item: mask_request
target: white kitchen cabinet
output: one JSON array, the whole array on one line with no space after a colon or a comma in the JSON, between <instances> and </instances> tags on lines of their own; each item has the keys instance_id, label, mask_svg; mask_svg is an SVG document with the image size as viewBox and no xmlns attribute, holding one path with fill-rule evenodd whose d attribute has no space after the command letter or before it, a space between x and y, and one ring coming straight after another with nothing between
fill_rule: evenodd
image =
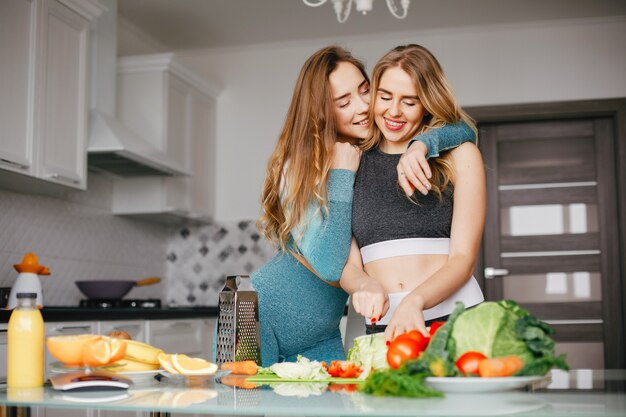
<instances>
[{"instance_id":1,"label":"white kitchen cabinet","mask_svg":"<svg viewBox=\"0 0 626 417\"><path fill-rule=\"evenodd\" d=\"M7 360L8 350L7 327L9 325L2 323L4 324L0 324L0 384L6 384L7 378Z\"/></svg>"},{"instance_id":2,"label":"white kitchen cabinet","mask_svg":"<svg viewBox=\"0 0 626 417\"><path fill-rule=\"evenodd\" d=\"M156 146L190 175L186 177L145 177L116 179L114 183L113 200L113 213L119 215L140 216L146 219L167 223L178 223L182 221L201 222L211 221L213 216L213 191L215 108L215 99L218 92L217 88L186 68L171 53L145 56L120 58L118 65L118 101L117 106L118 118L135 133Z\"/></svg>"},{"instance_id":3,"label":"white kitchen cabinet","mask_svg":"<svg viewBox=\"0 0 626 417\"><path fill-rule=\"evenodd\" d=\"M0 134L0 168L8 172L14 172L49 182L80 189L86 189L86 154L90 49L89 42L90 23L103 11L98 3L92 0L10 0L0 2L0 25L7 36L0 36L0 72L3 80L0 84L0 124L3 128Z\"/></svg>"},{"instance_id":4,"label":"white kitchen cabinet","mask_svg":"<svg viewBox=\"0 0 626 417\"><path fill-rule=\"evenodd\" d=\"M173 353L184 354L194 357L210 358L212 327L212 321L208 319L181 319L179 320L152 320L147 322L147 343L163 350L168 353Z\"/></svg>"},{"instance_id":5,"label":"white kitchen cabinet","mask_svg":"<svg viewBox=\"0 0 626 417\"><path fill-rule=\"evenodd\" d=\"M34 175L33 139L34 99L34 54L30 53L35 49L36 19L35 2L31 0L14 0L0 2L0 26L3 32L12 36L0 36L0 67L2 78L0 85L0 127L0 168L29 175Z\"/></svg>"}]
</instances>

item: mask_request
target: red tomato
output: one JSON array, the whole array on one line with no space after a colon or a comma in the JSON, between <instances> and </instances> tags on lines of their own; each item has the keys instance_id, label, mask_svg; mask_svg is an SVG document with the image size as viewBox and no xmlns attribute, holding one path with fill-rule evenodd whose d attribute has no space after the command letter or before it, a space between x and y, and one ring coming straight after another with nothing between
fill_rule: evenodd
<instances>
[{"instance_id":1,"label":"red tomato","mask_svg":"<svg viewBox=\"0 0 626 417\"><path fill-rule=\"evenodd\" d=\"M404 338L397 337L390 345L387 352L387 360L391 368L397 369L405 362L411 359L417 358L417 357L421 351L418 342L408 337L402 337Z\"/></svg>"},{"instance_id":2,"label":"red tomato","mask_svg":"<svg viewBox=\"0 0 626 417\"><path fill-rule=\"evenodd\" d=\"M328 390L331 392L344 392L349 393L356 392L359 385L355 384L339 384L335 383L328 386Z\"/></svg>"},{"instance_id":3,"label":"red tomato","mask_svg":"<svg viewBox=\"0 0 626 417\"><path fill-rule=\"evenodd\" d=\"M445 324L445 322L443 321L435 321L437 322L433 322L430 326L430 330L429 330L431 338L439 328Z\"/></svg>"},{"instance_id":4,"label":"red tomato","mask_svg":"<svg viewBox=\"0 0 626 417\"><path fill-rule=\"evenodd\" d=\"M412 330L412 331L402 334L398 336L393 340L401 340L407 338L412 340L417 343L419 352L425 350L431 338L423 336L418 330Z\"/></svg>"},{"instance_id":5,"label":"red tomato","mask_svg":"<svg viewBox=\"0 0 626 417\"><path fill-rule=\"evenodd\" d=\"M479 352L472 351L468 351L461 355L455 363L458 369L466 376L471 374L475 375L479 375L479 365L482 360L487 359L485 355Z\"/></svg>"},{"instance_id":6,"label":"red tomato","mask_svg":"<svg viewBox=\"0 0 626 417\"><path fill-rule=\"evenodd\" d=\"M355 378L359 376L362 372L362 368L349 361L345 361L333 360L331 364L327 371L331 377L350 378Z\"/></svg>"}]
</instances>

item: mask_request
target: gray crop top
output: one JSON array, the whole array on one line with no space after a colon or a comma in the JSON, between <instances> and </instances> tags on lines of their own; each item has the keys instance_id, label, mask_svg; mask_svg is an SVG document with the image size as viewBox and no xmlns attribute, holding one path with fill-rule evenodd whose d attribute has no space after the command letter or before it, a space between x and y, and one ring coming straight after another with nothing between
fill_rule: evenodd
<instances>
[{"instance_id":1,"label":"gray crop top","mask_svg":"<svg viewBox=\"0 0 626 417\"><path fill-rule=\"evenodd\" d=\"M354 188L352 211L352 230L359 248L383 241L410 238L450 238L453 204L453 187L449 185L444 192L441 201L432 191L425 196L417 191L413 197L417 203L411 202L398 184L396 168L402 154L384 154L378 147L363 153L357 173Z\"/></svg>"}]
</instances>

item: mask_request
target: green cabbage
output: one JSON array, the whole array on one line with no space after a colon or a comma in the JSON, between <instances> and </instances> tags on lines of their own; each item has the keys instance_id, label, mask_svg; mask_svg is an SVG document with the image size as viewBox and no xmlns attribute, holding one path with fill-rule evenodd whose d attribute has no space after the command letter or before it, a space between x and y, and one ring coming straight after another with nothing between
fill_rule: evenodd
<instances>
[{"instance_id":1,"label":"green cabbage","mask_svg":"<svg viewBox=\"0 0 626 417\"><path fill-rule=\"evenodd\" d=\"M370 373L371 369L388 369L389 365L386 358L387 350L384 333L375 333L377 334L360 336L354 339L354 346L348 351L347 360L352 362L358 366L362 367L363 371L358 379L365 379Z\"/></svg>"},{"instance_id":2,"label":"green cabbage","mask_svg":"<svg viewBox=\"0 0 626 417\"><path fill-rule=\"evenodd\" d=\"M470 351L480 352L490 358L511 355L517 355L526 363L532 360L533 355L527 347L525 342L517 337L515 331L515 324L518 318L516 314L494 302L484 302L474 308L467 310L460 315L456 321L451 334L455 348L454 360L458 359L464 353Z\"/></svg>"}]
</instances>

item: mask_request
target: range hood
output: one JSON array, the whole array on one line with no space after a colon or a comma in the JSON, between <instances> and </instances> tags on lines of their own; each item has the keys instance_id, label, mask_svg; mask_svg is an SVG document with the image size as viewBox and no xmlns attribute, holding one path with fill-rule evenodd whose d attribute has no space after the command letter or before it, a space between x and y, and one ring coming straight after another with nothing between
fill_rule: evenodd
<instances>
[{"instance_id":1,"label":"range hood","mask_svg":"<svg viewBox=\"0 0 626 417\"><path fill-rule=\"evenodd\" d=\"M121 177L156 176L191 175L171 160L160 150L138 136L114 118L96 110L90 110L90 138L88 148L88 164L90 168Z\"/></svg>"},{"instance_id":2,"label":"range hood","mask_svg":"<svg viewBox=\"0 0 626 417\"><path fill-rule=\"evenodd\" d=\"M191 175L176 162L157 146L134 132L116 117L117 54L118 0L99 0L106 9L98 19L98 24L93 26L92 47L92 71L91 99L89 123L89 137L87 147L88 169L121 177Z\"/></svg>"}]
</instances>

